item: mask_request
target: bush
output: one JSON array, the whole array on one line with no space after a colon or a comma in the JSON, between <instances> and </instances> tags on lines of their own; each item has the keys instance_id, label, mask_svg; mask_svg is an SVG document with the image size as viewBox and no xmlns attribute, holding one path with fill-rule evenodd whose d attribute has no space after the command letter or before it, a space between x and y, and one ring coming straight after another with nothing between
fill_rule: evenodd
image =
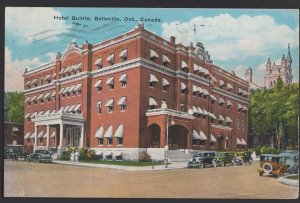
<instances>
[{"instance_id":1,"label":"bush","mask_svg":"<svg viewBox=\"0 0 300 203\"><path fill-rule=\"evenodd\" d=\"M267 154L278 154L282 152L284 150L282 149L283 150L278 150L274 148L270 147L262 146L256 146L258 147L251 148L248 150L252 152L255 151L256 155Z\"/></svg>"},{"instance_id":2,"label":"bush","mask_svg":"<svg viewBox=\"0 0 300 203\"><path fill-rule=\"evenodd\" d=\"M87 148L81 148L80 146L77 150L79 151L79 160L89 160L96 159L95 153L94 151ZM61 159L64 160L70 160L71 157L71 153L76 151L76 148L74 147L66 147L65 151L62 152L62 156Z\"/></svg>"},{"instance_id":3,"label":"bush","mask_svg":"<svg viewBox=\"0 0 300 203\"><path fill-rule=\"evenodd\" d=\"M151 161L152 160L151 157L147 152L143 151L139 156L139 161Z\"/></svg>"}]
</instances>

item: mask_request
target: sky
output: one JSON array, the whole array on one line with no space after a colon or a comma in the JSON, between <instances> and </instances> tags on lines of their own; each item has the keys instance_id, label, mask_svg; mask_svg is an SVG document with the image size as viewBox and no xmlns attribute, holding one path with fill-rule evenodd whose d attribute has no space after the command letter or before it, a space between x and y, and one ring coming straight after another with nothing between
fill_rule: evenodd
<instances>
[{"instance_id":1,"label":"sky","mask_svg":"<svg viewBox=\"0 0 300 203\"><path fill-rule=\"evenodd\" d=\"M149 22L143 21L145 28L168 40L172 36L176 36L176 43L187 44L201 42L209 53L214 64L229 71L233 71L243 79L246 67L253 67L253 82L262 86L265 73L265 66L268 56L272 62L279 64L283 55L288 53L288 44L290 44L292 61L293 82L299 82L299 11L294 9L197 9L135 8L72 8L6 7L5 14L5 91L23 91L23 75L25 68L30 69L52 61L58 52L63 52L71 41L81 45L87 40L92 44L100 42L121 34L134 28L143 19L160 19L161 22ZM121 21L100 21L95 19L96 17L119 18ZM68 16L68 20L55 20L53 16ZM77 19L72 19L73 15Z\"/></svg>"}]
</instances>

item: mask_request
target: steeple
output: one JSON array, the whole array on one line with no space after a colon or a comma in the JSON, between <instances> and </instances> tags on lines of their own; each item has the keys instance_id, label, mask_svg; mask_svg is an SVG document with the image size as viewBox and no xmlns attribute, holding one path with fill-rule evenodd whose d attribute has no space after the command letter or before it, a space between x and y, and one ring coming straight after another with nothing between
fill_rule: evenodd
<instances>
[{"instance_id":1,"label":"steeple","mask_svg":"<svg viewBox=\"0 0 300 203\"><path fill-rule=\"evenodd\" d=\"M267 64L271 64L270 56L269 58L268 56Z\"/></svg>"},{"instance_id":2,"label":"steeple","mask_svg":"<svg viewBox=\"0 0 300 203\"><path fill-rule=\"evenodd\" d=\"M290 44L288 44L288 52L287 59L291 64L292 60L290 52Z\"/></svg>"}]
</instances>

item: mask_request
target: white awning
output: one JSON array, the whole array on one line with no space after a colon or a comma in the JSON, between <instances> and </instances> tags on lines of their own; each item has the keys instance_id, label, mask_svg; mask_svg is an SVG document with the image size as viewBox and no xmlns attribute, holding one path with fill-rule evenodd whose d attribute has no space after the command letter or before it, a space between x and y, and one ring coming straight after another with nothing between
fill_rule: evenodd
<instances>
[{"instance_id":1,"label":"white awning","mask_svg":"<svg viewBox=\"0 0 300 203\"><path fill-rule=\"evenodd\" d=\"M196 109L198 110L198 114L201 114L199 115L203 114L203 112L201 108L199 107Z\"/></svg>"},{"instance_id":2,"label":"white awning","mask_svg":"<svg viewBox=\"0 0 300 203\"><path fill-rule=\"evenodd\" d=\"M106 60L108 62L113 61L114 57L114 54L112 54L108 56Z\"/></svg>"},{"instance_id":3,"label":"white awning","mask_svg":"<svg viewBox=\"0 0 300 203\"><path fill-rule=\"evenodd\" d=\"M50 113L50 110L48 110L43 114L46 115Z\"/></svg>"},{"instance_id":4,"label":"white awning","mask_svg":"<svg viewBox=\"0 0 300 203\"><path fill-rule=\"evenodd\" d=\"M30 101L30 97L27 97L25 101L25 102L29 102Z\"/></svg>"},{"instance_id":5,"label":"white awning","mask_svg":"<svg viewBox=\"0 0 300 203\"><path fill-rule=\"evenodd\" d=\"M69 92L71 92L75 91L76 85L75 84L71 86L69 90Z\"/></svg>"},{"instance_id":6,"label":"white awning","mask_svg":"<svg viewBox=\"0 0 300 203\"><path fill-rule=\"evenodd\" d=\"M65 73L68 73L72 71L73 67L74 66L70 66L66 68Z\"/></svg>"},{"instance_id":7,"label":"white awning","mask_svg":"<svg viewBox=\"0 0 300 203\"><path fill-rule=\"evenodd\" d=\"M124 125L120 124L117 129L114 136L115 137L119 138L123 138L123 126Z\"/></svg>"},{"instance_id":8,"label":"white awning","mask_svg":"<svg viewBox=\"0 0 300 203\"><path fill-rule=\"evenodd\" d=\"M217 141L213 134L212 133L210 137L211 141L212 142L216 142Z\"/></svg>"},{"instance_id":9,"label":"white awning","mask_svg":"<svg viewBox=\"0 0 300 203\"><path fill-rule=\"evenodd\" d=\"M223 86L225 84L223 80L220 80L219 83L220 86Z\"/></svg>"},{"instance_id":10,"label":"white awning","mask_svg":"<svg viewBox=\"0 0 300 203\"><path fill-rule=\"evenodd\" d=\"M104 137L105 138L112 138L113 137L112 126L110 125L106 131Z\"/></svg>"},{"instance_id":11,"label":"white awning","mask_svg":"<svg viewBox=\"0 0 300 203\"><path fill-rule=\"evenodd\" d=\"M77 70L81 70L82 68L82 63L81 63L74 65L74 66L73 70L76 71Z\"/></svg>"},{"instance_id":12,"label":"white awning","mask_svg":"<svg viewBox=\"0 0 300 203\"><path fill-rule=\"evenodd\" d=\"M226 102L220 97L219 98L219 104L222 104Z\"/></svg>"},{"instance_id":13,"label":"white awning","mask_svg":"<svg viewBox=\"0 0 300 203\"><path fill-rule=\"evenodd\" d=\"M60 94L65 94L63 93L65 89L65 88L62 88L59 93Z\"/></svg>"},{"instance_id":14,"label":"white awning","mask_svg":"<svg viewBox=\"0 0 300 203\"><path fill-rule=\"evenodd\" d=\"M150 74L149 82L151 83L152 82L158 82L158 79L152 74Z\"/></svg>"},{"instance_id":15,"label":"white awning","mask_svg":"<svg viewBox=\"0 0 300 203\"><path fill-rule=\"evenodd\" d=\"M52 78L56 78L56 73L53 73L52 76Z\"/></svg>"},{"instance_id":16,"label":"white awning","mask_svg":"<svg viewBox=\"0 0 300 203\"><path fill-rule=\"evenodd\" d=\"M233 86L229 83L227 83L227 88L228 90L233 89Z\"/></svg>"},{"instance_id":17,"label":"white awning","mask_svg":"<svg viewBox=\"0 0 300 203\"><path fill-rule=\"evenodd\" d=\"M238 93L243 93L243 90L240 88L238 88Z\"/></svg>"},{"instance_id":18,"label":"white awning","mask_svg":"<svg viewBox=\"0 0 300 203\"><path fill-rule=\"evenodd\" d=\"M30 118L35 118L37 114L37 112L33 112L35 113L31 114Z\"/></svg>"},{"instance_id":19,"label":"white awning","mask_svg":"<svg viewBox=\"0 0 300 203\"><path fill-rule=\"evenodd\" d=\"M74 110L76 106L75 104L71 106L68 110L68 112L70 112L74 111Z\"/></svg>"},{"instance_id":20,"label":"white awning","mask_svg":"<svg viewBox=\"0 0 300 203\"><path fill-rule=\"evenodd\" d=\"M126 97L124 96L122 97L121 97L119 101L116 103L119 105L126 105Z\"/></svg>"},{"instance_id":21,"label":"white awning","mask_svg":"<svg viewBox=\"0 0 300 203\"><path fill-rule=\"evenodd\" d=\"M99 156L103 155L103 151L97 151L96 150L95 155Z\"/></svg>"},{"instance_id":22,"label":"white awning","mask_svg":"<svg viewBox=\"0 0 300 203\"><path fill-rule=\"evenodd\" d=\"M60 74L63 74L65 72L66 68L62 68L60 72Z\"/></svg>"},{"instance_id":23,"label":"white awning","mask_svg":"<svg viewBox=\"0 0 300 203\"><path fill-rule=\"evenodd\" d=\"M201 129L199 136L200 134L200 140L207 140L207 138L203 131Z\"/></svg>"},{"instance_id":24,"label":"white awning","mask_svg":"<svg viewBox=\"0 0 300 203\"><path fill-rule=\"evenodd\" d=\"M104 156L112 156L113 152L112 154L112 151L105 151L104 154Z\"/></svg>"},{"instance_id":25,"label":"white awning","mask_svg":"<svg viewBox=\"0 0 300 203\"><path fill-rule=\"evenodd\" d=\"M216 78L212 75L210 73L210 78L215 82L217 82Z\"/></svg>"},{"instance_id":26,"label":"white awning","mask_svg":"<svg viewBox=\"0 0 300 203\"><path fill-rule=\"evenodd\" d=\"M203 67L204 73L205 75L209 75L209 73L208 69L204 68ZM201 67L201 66L200 65L200 67Z\"/></svg>"},{"instance_id":27,"label":"white awning","mask_svg":"<svg viewBox=\"0 0 300 203\"><path fill-rule=\"evenodd\" d=\"M193 93L198 92L199 92L199 88L195 85L193 85L192 89Z\"/></svg>"},{"instance_id":28,"label":"white awning","mask_svg":"<svg viewBox=\"0 0 300 203\"><path fill-rule=\"evenodd\" d=\"M128 57L127 56L128 51L129 50L125 49L124 50L123 49L119 55L119 57L124 58Z\"/></svg>"},{"instance_id":29,"label":"white awning","mask_svg":"<svg viewBox=\"0 0 300 203\"><path fill-rule=\"evenodd\" d=\"M80 91L82 87L82 84L77 84L74 90L75 91Z\"/></svg>"},{"instance_id":30,"label":"white awning","mask_svg":"<svg viewBox=\"0 0 300 203\"><path fill-rule=\"evenodd\" d=\"M108 100L105 106L108 107L113 107L113 102L114 102L113 98L112 98Z\"/></svg>"},{"instance_id":31,"label":"white awning","mask_svg":"<svg viewBox=\"0 0 300 203\"><path fill-rule=\"evenodd\" d=\"M69 105L63 108L64 113L65 112L67 112L70 107Z\"/></svg>"},{"instance_id":32,"label":"white awning","mask_svg":"<svg viewBox=\"0 0 300 203\"><path fill-rule=\"evenodd\" d=\"M122 73L119 79L120 82L127 82L127 75L125 72L123 75Z\"/></svg>"},{"instance_id":33,"label":"white awning","mask_svg":"<svg viewBox=\"0 0 300 203\"><path fill-rule=\"evenodd\" d=\"M70 87L66 87L63 92L63 94L69 93Z\"/></svg>"},{"instance_id":34,"label":"white awning","mask_svg":"<svg viewBox=\"0 0 300 203\"><path fill-rule=\"evenodd\" d=\"M50 137L51 138L56 136L56 132L53 132Z\"/></svg>"},{"instance_id":35,"label":"white awning","mask_svg":"<svg viewBox=\"0 0 300 203\"><path fill-rule=\"evenodd\" d=\"M33 79L31 83L32 84L36 84L37 83L37 79Z\"/></svg>"},{"instance_id":36,"label":"white awning","mask_svg":"<svg viewBox=\"0 0 300 203\"><path fill-rule=\"evenodd\" d=\"M215 96L214 95L210 95L211 99L214 101L216 101L217 100Z\"/></svg>"},{"instance_id":37,"label":"white awning","mask_svg":"<svg viewBox=\"0 0 300 203\"><path fill-rule=\"evenodd\" d=\"M205 72L204 68L200 65L199 64L198 69L200 73L205 73Z\"/></svg>"},{"instance_id":38,"label":"white awning","mask_svg":"<svg viewBox=\"0 0 300 203\"><path fill-rule=\"evenodd\" d=\"M42 138L44 133L43 132L42 130L38 135L38 138Z\"/></svg>"},{"instance_id":39,"label":"white awning","mask_svg":"<svg viewBox=\"0 0 300 203\"><path fill-rule=\"evenodd\" d=\"M26 119L29 118L30 114L31 113L27 113L24 118Z\"/></svg>"},{"instance_id":40,"label":"white awning","mask_svg":"<svg viewBox=\"0 0 300 203\"><path fill-rule=\"evenodd\" d=\"M81 110L81 104L79 104L75 107L74 111L76 111Z\"/></svg>"},{"instance_id":41,"label":"white awning","mask_svg":"<svg viewBox=\"0 0 300 203\"><path fill-rule=\"evenodd\" d=\"M31 100L32 101L36 101L37 99L36 95L35 97L34 95Z\"/></svg>"},{"instance_id":42,"label":"white awning","mask_svg":"<svg viewBox=\"0 0 300 203\"><path fill-rule=\"evenodd\" d=\"M149 100L149 106L158 106L157 102L154 100L155 99L150 97Z\"/></svg>"},{"instance_id":43,"label":"white awning","mask_svg":"<svg viewBox=\"0 0 300 203\"><path fill-rule=\"evenodd\" d=\"M158 59L159 55L152 49L150 51L150 58L157 57Z\"/></svg>"},{"instance_id":44,"label":"white awning","mask_svg":"<svg viewBox=\"0 0 300 203\"><path fill-rule=\"evenodd\" d=\"M206 109L203 108L203 115L208 115L208 111L207 113Z\"/></svg>"},{"instance_id":45,"label":"white awning","mask_svg":"<svg viewBox=\"0 0 300 203\"><path fill-rule=\"evenodd\" d=\"M34 139L36 134L35 131L32 135L31 133L30 139Z\"/></svg>"},{"instance_id":46,"label":"white awning","mask_svg":"<svg viewBox=\"0 0 300 203\"><path fill-rule=\"evenodd\" d=\"M201 140L201 138L199 134L198 134L196 130L193 130L193 140Z\"/></svg>"},{"instance_id":47,"label":"white awning","mask_svg":"<svg viewBox=\"0 0 300 203\"><path fill-rule=\"evenodd\" d=\"M185 90L187 88L186 83L185 85L182 81L180 84L180 88L181 90Z\"/></svg>"},{"instance_id":48,"label":"white awning","mask_svg":"<svg viewBox=\"0 0 300 203\"><path fill-rule=\"evenodd\" d=\"M28 133L24 136L24 139L29 139L30 137L30 132L26 132Z\"/></svg>"},{"instance_id":49,"label":"white awning","mask_svg":"<svg viewBox=\"0 0 300 203\"><path fill-rule=\"evenodd\" d=\"M237 106L238 109L242 109L242 107L239 103Z\"/></svg>"},{"instance_id":50,"label":"white awning","mask_svg":"<svg viewBox=\"0 0 300 203\"><path fill-rule=\"evenodd\" d=\"M121 151L116 151L114 154L114 156L120 156L124 153Z\"/></svg>"},{"instance_id":51,"label":"white awning","mask_svg":"<svg viewBox=\"0 0 300 203\"><path fill-rule=\"evenodd\" d=\"M37 99L39 100L44 98L44 94L40 94L38 98Z\"/></svg>"},{"instance_id":52,"label":"white awning","mask_svg":"<svg viewBox=\"0 0 300 203\"><path fill-rule=\"evenodd\" d=\"M203 94L205 95L209 95L208 90L203 88Z\"/></svg>"},{"instance_id":53,"label":"white awning","mask_svg":"<svg viewBox=\"0 0 300 203\"><path fill-rule=\"evenodd\" d=\"M52 91L51 97L55 97L56 95L56 91L54 91L53 93Z\"/></svg>"},{"instance_id":54,"label":"white awning","mask_svg":"<svg viewBox=\"0 0 300 203\"><path fill-rule=\"evenodd\" d=\"M55 108L51 113L52 114L56 112Z\"/></svg>"},{"instance_id":55,"label":"white awning","mask_svg":"<svg viewBox=\"0 0 300 203\"><path fill-rule=\"evenodd\" d=\"M104 134L104 130L102 126L100 126L100 128L96 131L95 138L103 138Z\"/></svg>"},{"instance_id":56,"label":"white awning","mask_svg":"<svg viewBox=\"0 0 300 203\"><path fill-rule=\"evenodd\" d=\"M194 113L198 114L199 113L197 108L194 106L192 108L193 113L196 114Z\"/></svg>"},{"instance_id":57,"label":"white awning","mask_svg":"<svg viewBox=\"0 0 300 203\"><path fill-rule=\"evenodd\" d=\"M238 137L237 139L237 145L241 145L242 143L240 139Z\"/></svg>"},{"instance_id":58,"label":"white awning","mask_svg":"<svg viewBox=\"0 0 300 203\"><path fill-rule=\"evenodd\" d=\"M243 94L245 95L249 95L249 93L245 90L243 90Z\"/></svg>"},{"instance_id":59,"label":"white awning","mask_svg":"<svg viewBox=\"0 0 300 203\"><path fill-rule=\"evenodd\" d=\"M222 115L219 115L219 121L224 121L224 119Z\"/></svg>"},{"instance_id":60,"label":"white awning","mask_svg":"<svg viewBox=\"0 0 300 203\"><path fill-rule=\"evenodd\" d=\"M226 122L228 123L232 123L232 121L230 117L226 116Z\"/></svg>"},{"instance_id":61,"label":"white awning","mask_svg":"<svg viewBox=\"0 0 300 203\"><path fill-rule=\"evenodd\" d=\"M41 111L38 113L39 116L43 114L45 112Z\"/></svg>"},{"instance_id":62,"label":"white awning","mask_svg":"<svg viewBox=\"0 0 300 203\"><path fill-rule=\"evenodd\" d=\"M102 85L102 80L98 80L94 85L95 88L101 87Z\"/></svg>"},{"instance_id":63,"label":"white awning","mask_svg":"<svg viewBox=\"0 0 300 203\"><path fill-rule=\"evenodd\" d=\"M109 85L113 85L114 83L114 77L110 77L106 80L106 84Z\"/></svg>"},{"instance_id":64,"label":"white awning","mask_svg":"<svg viewBox=\"0 0 300 203\"><path fill-rule=\"evenodd\" d=\"M242 137L241 144L243 145L247 145L247 144L243 138Z\"/></svg>"},{"instance_id":65,"label":"white awning","mask_svg":"<svg viewBox=\"0 0 300 203\"><path fill-rule=\"evenodd\" d=\"M162 86L166 86L170 85L169 81L167 79L163 78L162 79Z\"/></svg>"},{"instance_id":66,"label":"white awning","mask_svg":"<svg viewBox=\"0 0 300 203\"><path fill-rule=\"evenodd\" d=\"M61 111L63 111L65 107L63 107L65 106L61 107L59 111L63 112Z\"/></svg>"},{"instance_id":67,"label":"white awning","mask_svg":"<svg viewBox=\"0 0 300 203\"><path fill-rule=\"evenodd\" d=\"M247 111L249 109L247 107L243 105L242 107L244 111Z\"/></svg>"},{"instance_id":68,"label":"white awning","mask_svg":"<svg viewBox=\"0 0 300 203\"><path fill-rule=\"evenodd\" d=\"M25 84L25 86L29 85L31 82L29 79Z\"/></svg>"},{"instance_id":69,"label":"white awning","mask_svg":"<svg viewBox=\"0 0 300 203\"><path fill-rule=\"evenodd\" d=\"M231 101L229 100L226 101L227 105L228 106L232 106L233 105Z\"/></svg>"},{"instance_id":70,"label":"white awning","mask_svg":"<svg viewBox=\"0 0 300 203\"><path fill-rule=\"evenodd\" d=\"M193 70L195 71L199 71L199 66L196 64L193 65Z\"/></svg>"},{"instance_id":71,"label":"white awning","mask_svg":"<svg viewBox=\"0 0 300 203\"><path fill-rule=\"evenodd\" d=\"M48 134L46 132L43 136L43 138L47 138Z\"/></svg>"},{"instance_id":72,"label":"white awning","mask_svg":"<svg viewBox=\"0 0 300 203\"><path fill-rule=\"evenodd\" d=\"M45 94L44 99L46 99L50 98L50 92L49 92Z\"/></svg>"},{"instance_id":73,"label":"white awning","mask_svg":"<svg viewBox=\"0 0 300 203\"><path fill-rule=\"evenodd\" d=\"M98 58L95 62L95 65L102 65L102 58Z\"/></svg>"},{"instance_id":74,"label":"white awning","mask_svg":"<svg viewBox=\"0 0 300 203\"><path fill-rule=\"evenodd\" d=\"M171 61L167 56L163 55L162 60L163 62L167 62L170 63Z\"/></svg>"},{"instance_id":75,"label":"white awning","mask_svg":"<svg viewBox=\"0 0 300 203\"><path fill-rule=\"evenodd\" d=\"M216 119L216 116L211 112L210 114L211 118Z\"/></svg>"},{"instance_id":76,"label":"white awning","mask_svg":"<svg viewBox=\"0 0 300 203\"><path fill-rule=\"evenodd\" d=\"M182 70L183 68L187 68L188 66L186 62L184 61L182 61L181 66Z\"/></svg>"},{"instance_id":77,"label":"white awning","mask_svg":"<svg viewBox=\"0 0 300 203\"><path fill-rule=\"evenodd\" d=\"M205 93L204 92L202 88L200 87L198 87L198 92L201 94Z\"/></svg>"}]
</instances>

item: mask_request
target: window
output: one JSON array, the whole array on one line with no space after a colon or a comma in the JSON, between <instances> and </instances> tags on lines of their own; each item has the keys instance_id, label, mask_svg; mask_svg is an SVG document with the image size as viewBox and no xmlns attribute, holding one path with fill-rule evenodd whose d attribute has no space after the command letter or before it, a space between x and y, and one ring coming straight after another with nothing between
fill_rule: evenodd
<instances>
[{"instance_id":1,"label":"window","mask_svg":"<svg viewBox=\"0 0 300 203\"><path fill-rule=\"evenodd\" d=\"M78 90L77 93L77 95L81 95L81 90Z\"/></svg>"},{"instance_id":2,"label":"window","mask_svg":"<svg viewBox=\"0 0 300 203\"><path fill-rule=\"evenodd\" d=\"M118 145L122 145L123 143L123 138L117 138L117 143Z\"/></svg>"},{"instance_id":3,"label":"window","mask_svg":"<svg viewBox=\"0 0 300 203\"><path fill-rule=\"evenodd\" d=\"M47 80L48 84L51 83L51 80L49 79Z\"/></svg>"},{"instance_id":4,"label":"window","mask_svg":"<svg viewBox=\"0 0 300 203\"><path fill-rule=\"evenodd\" d=\"M180 111L185 111L185 105L184 104L180 104Z\"/></svg>"},{"instance_id":5,"label":"window","mask_svg":"<svg viewBox=\"0 0 300 203\"><path fill-rule=\"evenodd\" d=\"M110 55L107 59L107 62L110 64L108 65L113 65L114 63L114 54L113 53L111 54Z\"/></svg>"},{"instance_id":6,"label":"window","mask_svg":"<svg viewBox=\"0 0 300 203\"><path fill-rule=\"evenodd\" d=\"M107 138L107 145L112 145L113 143L113 139L111 138Z\"/></svg>"},{"instance_id":7,"label":"window","mask_svg":"<svg viewBox=\"0 0 300 203\"><path fill-rule=\"evenodd\" d=\"M162 78L162 91L167 91L168 86L170 85L169 81L165 78Z\"/></svg>"},{"instance_id":8,"label":"window","mask_svg":"<svg viewBox=\"0 0 300 203\"><path fill-rule=\"evenodd\" d=\"M121 74L121 75L119 79L119 80L121 83L121 87L123 87L123 88L127 86L127 75L128 74L125 73Z\"/></svg>"},{"instance_id":9,"label":"window","mask_svg":"<svg viewBox=\"0 0 300 203\"><path fill-rule=\"evenodd\" d=\"M101 92L102 90L102 86L98 86L97 88L97 92Z\"/></svg>"},{"instance_id":10,"label":"window","mask_svg":"<svg viewBox=\"0 0 300 203\"><path fill-rule=\"evenodd\" d=\"M50 96L48 99L47 97L47 102L50 102L51 100Z\"/></svg>"},{"instance_id":11,"label":"window","mask_svg":"<svg viewBox=\"0 0 300 203\"><path fill-rule=\"evenodd\" d=\"M197 140L195 139L192 140L192 145L197 145Z\"/></svg>"},{"instance_id":12,"label":"window","mask_svg":"<svg viewBox=\"0 0 300 203\"><path fill-rule=\"evenodd\" d=\"M127 98L124 96L120 98L117 104L121 106L120 107L121 111L125 111L127 107L127 100L126 102Z\"/></svg>"},{"instance_id":13,"label":"window","mask_svg":"<svg viewBox=\"0 0 300 203\"><path fill-rule=\"evenodd\" d=\"M240 128L240 120L238 118L236 121L236 128Z\"/></svg>"},{"instance_id":14,"label":"window","mask_svg":"<svg viewBox=\"0 0 300 203\"><path fill-rule=\"evenodd\" d=\"M150 59L153 63L154 62L156 61L156 57L157 58L160 56L156 53L157 52L152 49L150 49Z\"/></svg>"},{"instance_id":15,"label":"window","mask_svg":"<svg viewBox=\"0 0 300 203\"><path fill-rule=\"evenodd\" d=\"M152 74L150 74L149 81L149 87L154 88L155 87L155 83L158 82L158 79L156 78L157 77Z\"/></svg>"},{"instance_id":16,"label":"window","mask_svg":"<svg viewBox=\"0 0 300 203\"><path fill-rule=\"evenodd\" d=\"M107 113L108 111L109 113L113 112L114 103L114 99L112 97L111 100L110 98L106 104L107 109Z\"/></svg>"},{"instance_id":17,"label":"window","mask_svg":"<svg viewBox=\"0 0 300 203\"><path fill-rule=\"evenodd\" d=\"M98 138L98 145L103 145L103 138Z\"/></svg>"},{"instance_id":18,"label":"window","mask_svg":"<svg viewBox=\"0 0 300 203\"><path fill-rule=\"evenodd\" d=\"M97 114L102 113L102 101L98 101L97 106Z\"/></svg>"},{"instance_id":19,"label":"window","mask_svg":"<svg viewBox=\"0 0 300 203\"><path fill-rule=\"evenodd\" d=\"M110 113L114 112L113 111L113 106L109 106L108 108L107 106L107 111Z\"/></svg>"},{"instance_id":20,"label":"window","mask_svg":"<svg viewBox=\"0 0 300 203\"><path fill-rule=\"evenodd\" d=\"M125 111L126 109L126 105L122 105L120 106L121 110L121 111Z\"/></svg>"},{"instance_id":21,"label":"window","mask_svg":"<svg viewBox=\"0 0 300 203\"><path fill-rule=\"evenodd\" d=\"M43 81L44 83L43 78L41 78L40 83L40 85L43 85Z\"/></svg>"},{"instance_id":22,"label":"window","mask_svg":"<svg viewBox=\"0 0 300 203\"><path fill-rule=\"evenodd\" d=\"M241 123L241 128L244 129L244 120L242 120Z\"/></svg>"},{"instance_id":23,"label":"window","mask_svg":"<svg viewBox=\"0 0 300 203\"><path fill-rule=\"evenodd\" d=\"M40 103L43 104L44 103L44 99L40 99Z\"/></svg>"},{"instance_id":24,"label":"window","mask_svg":"<svg viewBox=\"0 0 300 203\"><path fill-rule=\"evenodd\" d=\"M185 94L187 89L186 83L185 85L182 81L180 84L180 92L181 94Z\"/></svg>"},{"instance_id":25,"label":"window","mask_svg":"<svg viewBox=\"0 0 300 203\"><path fill-rule=\"evenodd\" d=\"M200 146L204 146L205 144L205 140L200 140L199 144L200 142Z\"/></svg>"},{"instance_id":26,"label":"window","mask_svg":"<svg viewBox=\"0 0 300 203\"><path fill-rule=\"evenodd\" d=\"M34 100L34 104L37 104L37 100Z\"/></svg>"},{"instance_id":27,"label":"window","mask_svg":"<svg viewBox=\"0 0 300 203\"><path fill-rule=\"evenodd\" d=\"M113 90L114 88L114 78L112 75L106 82L107 86L108 84L109 90Z\"/></svg>"}]
</instances>

